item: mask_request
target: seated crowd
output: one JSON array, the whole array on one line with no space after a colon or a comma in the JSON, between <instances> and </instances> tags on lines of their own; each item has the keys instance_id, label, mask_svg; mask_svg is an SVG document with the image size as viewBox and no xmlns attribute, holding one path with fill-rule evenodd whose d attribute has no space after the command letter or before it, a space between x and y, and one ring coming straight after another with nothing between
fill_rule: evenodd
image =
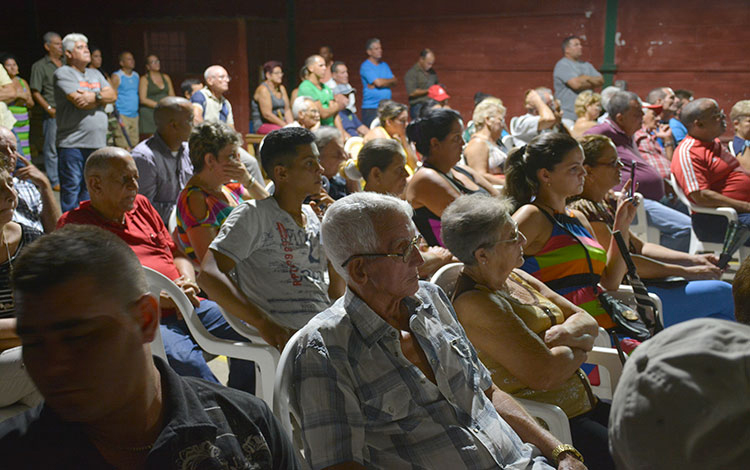
<instances>
[{"instance_id":1,"label":"seated crowd","mask_svg":"<svg viewBox=\"0 0 750 470\"><path fill-rule=\"evenodd\" d=\"M252 132L265 136L257 149L244 147L228 98L229 72L219 64L206 67L203 81L185 80L179 97L156 56L148 55L146 73L139 77L130 51L119 54L120 69L108 77L98 68L84 34L44 35L46 56L34 65L30 85L19 77L15 58L3 58L0 74L0 286L0 407L27 409L0 422L0 467L19 468L455 468L490 469L739 468L750 455L748 416L750 317L750 261L742 264L730 286L715 254L688 253L692 229L701 239L722 242L727 219L689 211L676 194L699 206L735 208L741 231L750 227L750 101L738 101L729 113L736 133L728 148L719 138L726 129L726 115L713 98L680 98L670 87L655 87L643 102L635 93L618 89L595 92L604 79L582 56L581 38L567 37L553 75L555 91L532 83L524 97L526 114L508 120L502 99L478 92L470 123L448 105L449 95L437 79L435 52L425 48L405 77L409 105L391 100L397 80L384 58L381 40L369 39L361 69L363 98L359 115L347 68L326 45L305 60L299 86L288 97L280 61L268 61L252 98ZM219 382L182 314L194 315L211 335L239 344L249 341L228 322L234 318L255 329L266 344L290 354L288 402L297 420L302 447L297 449L266 403L255 397L257 368L251 361L230 359L227 387ZM644 340L623 335L603 294L635 279L630 259L649 292L661 298L663 330ZM584 365L602 329L612 332L610 345L629 355L612 401L597 397ZM528 413L515 398L559 406L567 419L573 444L561 441ZM30 162L26 127L14 125L34 103L45 108L43 171ZM162 274L187 296L194 311L185 313L166 292L151 294L142 266ZM644 241L630 230L639 207L661 239ZM458 278L444 289L426 281L454 267ZM163 343L166 361L151 354L154 339ZM109 137L107 104L120 126ZM19 116L4 122L4 107Z\"/></svg>"}]
</instances>

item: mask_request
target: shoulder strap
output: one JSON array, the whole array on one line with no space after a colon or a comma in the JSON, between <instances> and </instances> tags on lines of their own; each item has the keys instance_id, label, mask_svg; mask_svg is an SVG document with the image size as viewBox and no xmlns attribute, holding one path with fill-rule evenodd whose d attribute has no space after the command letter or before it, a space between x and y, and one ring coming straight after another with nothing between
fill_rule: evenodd
<instances>
[{"instance_id":1,"label":"shoulder strap","mask_svg":"<svg viewBox=\"0 0 750 470\"><path fill-rule=\"evenodd\" d=\"M551 215L543 209L539 208L539 209L547 218L552 224L557 226L563 230L568 234L583 248L586 258L590 274L592 275L592 280L596 276L593 270L593 266L591 260L588 250L583 242L564 225ZM593 288L598 295L598 286L593 284Z\"/></svg>"}]
</instances>

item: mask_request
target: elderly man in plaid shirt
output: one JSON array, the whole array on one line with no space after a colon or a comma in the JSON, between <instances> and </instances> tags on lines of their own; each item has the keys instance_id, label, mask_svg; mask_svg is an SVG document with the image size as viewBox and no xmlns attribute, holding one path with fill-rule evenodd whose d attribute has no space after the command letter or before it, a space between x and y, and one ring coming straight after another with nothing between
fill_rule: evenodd
<instances>
[{"instance_id":1,"label":"elderly man in plaid shirt","mask_svg":"<svg viewBox=\"0 0 750 470\"><path fill-rule=\"evenodd\" d=\"M422 261L408 203L392 197L362 191L336 201L327 211L321 228L328 258L347 281L347 294L304 326L294 350L292 405L300 415L306 459L314 469L333 468L396 468L551 469L547 459L556 461L559 469L585 469L577 451L546 432L511 398L492 383L490 373L478 359L446 296L437 286L419 281L417 269Z\"/></svg>"},{"instance_id":2,"label":"elderly man in plaid shirt","mask_svg":"<svg viewBox=\"0 0 750 470\"><path fill-rule=\"evenodd\" d=\"M664 179L669 179L671 174L670 168L672 156L675 148L675 142L668 124L664 124L660 123L658 118L662 111L662 105L653 105L643 101L642 106L644 114L642 127L634 133L633 138L641 155L649 164L655 168ZM663 141L663 145L659 142L659 138Z\"/></svg>"}]
</instances>

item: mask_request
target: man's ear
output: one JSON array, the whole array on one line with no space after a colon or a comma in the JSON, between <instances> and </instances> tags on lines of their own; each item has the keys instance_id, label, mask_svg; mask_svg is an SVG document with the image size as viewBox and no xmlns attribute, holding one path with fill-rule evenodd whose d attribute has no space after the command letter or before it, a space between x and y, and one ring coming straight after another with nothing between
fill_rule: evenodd
<instances>
[{"instance_id":1,"label":"man's ear","mask_svg":"<svg viewBox=\"0 0 750 470\"><path fill-rule=\"evenodd\" d=\"M283 165L278 164L280 165L276 165L273 169L273 178L271 178L275 181L282 181L286 179L288 175L288 169Z\"/></svg>"},{"instance_id":2,"label":"man's ear","mask_svg":"<svg viewBox=\"0 0 750 470\"><path fill-rule=\"evenodd\" d=\"M349 262L346 267L349 277L351 283L355 285L365 285L369 277L368 273L366 272L364 260L362 257L356 257Z\"/></svg>"},{"instance_id":3,"label":"man's ear","mask_svg":"<svg viewBox=\"0 0 750 470\"><path fill-rule=\"evenodd\" d=\"M134 308L136 313L136 317L142 334L144 343L149 343L153 341L160 323L160 309L158 299L150 293L145 293L137 300Z\"/></svg>"},{"instance_id":4,"label":"man's ear","mask_svg":"<svg viewBox=\"0 0 750 470\"><path fill-rule=\"evenodd\" d=\"M101 175L97 174L91 174L86 180L86 185L88 190L90 194L100 194L102 191L102 179Z\"/></svg>"},{"instance_id":5,"label":"man's ear","mask_svg":"<svg viewBox=\"0 0 750 470\"><path fill-rule=\"evenodd\" d=\"M383 172L380 168L376 167L372 167L370 171L369 179L379 182L382 177L383 173Z\"/></svg>"}]
</instances>

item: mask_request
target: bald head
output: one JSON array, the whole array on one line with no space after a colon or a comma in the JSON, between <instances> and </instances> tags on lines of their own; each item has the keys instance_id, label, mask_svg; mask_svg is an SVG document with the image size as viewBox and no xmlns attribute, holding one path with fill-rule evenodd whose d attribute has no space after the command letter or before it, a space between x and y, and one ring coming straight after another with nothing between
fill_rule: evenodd
<instances>
[{"instance_id":1,"label":"bald head","mask_svg":"<svg viewBox=\"0 0 750 470\"><path fill-rule=\"evenodd\" d=\"M205 70L204 74L204 78L208 87L214 95L219 96L228 91L230 78L227 71L222 66L216 65L212 65Z\"/></svg>"},{"instance_id":2,"label":"bald head","mask_svg":"<svg viewBox=\"0 0 750 470\"><path fill-rule=\"evenodd\" d=\"M106 174L110 169L124 161L133 159L126 150L118 147L103 147L90 155L86 162L84 170L84 177L87 181L93 174Z\"/></svg>"},{"instance_id":3,"label":"bald head","mask_svg":"<svg viewBox=\"0 0 750 470\"><path fill-rule=\"evenodd\" d=\"M11 130L5 127L0 126L0 143L4 144L8 141L12 140L14 142L16 141L15 136Z\"/></svg>"},{"instance_id":4,"label":"bald head","mask_svg":"<svg viewBox=\"0 0 750 470\"><path fill-rule=\"evenodd\" d=\"M161 99L157 104L154 111L154 119L158 130L160 131L171 122L181 118L180 114L188 113L192 113L192 105L188 100L182 97L170 96Z\"/></svg>"},{"instance_id":5,"label":"bald head","mask_svg":"<svg viewBox=\"0 0 750 470\"><path fill-rule=\"evenodd\" d=\"M683 108L681 114L681 120L685 125L688 130L689 135L701 141L711 141L722 134L726 129L726 119L715 100L708 98L700 98L686 104Z\"/></svg>"},{"instance_id":6,"label":"bald head","mask_svg":"<svg viewBox=\"0 0 750 470\"><path fill-rule=\"evenodd\" d=\"M16 163L17 144L16 137L10 129L0 126L0 167L7 169L9 171L13 171Z\"/></svg>"}]
</instances>

